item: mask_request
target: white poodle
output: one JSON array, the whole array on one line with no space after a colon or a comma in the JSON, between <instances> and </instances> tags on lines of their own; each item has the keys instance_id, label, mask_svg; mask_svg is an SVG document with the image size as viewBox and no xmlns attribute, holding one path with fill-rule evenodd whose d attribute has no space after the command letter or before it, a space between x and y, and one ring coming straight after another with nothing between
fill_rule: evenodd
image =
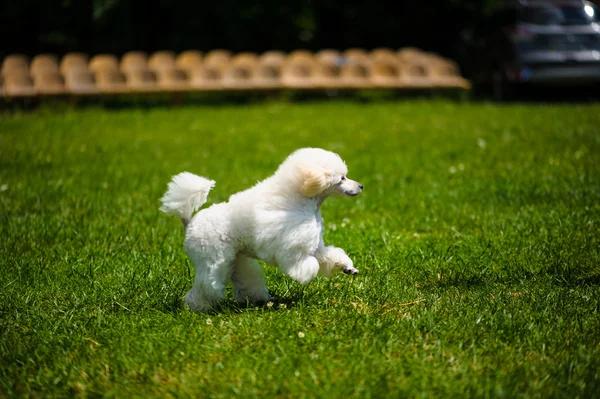
<instances>
[{"instance_id":1,"label":"white poodle","mask_svg":"<svg viewBox=\"0 0 600 399\"><path fill-rule=\"evenodd\" d=\"M192 311L209 311L217 301L225 297L224 290L228 281L232 281L237 302L264 302L270 299L261 268L256 259L278 266L282 271L301 283L306 284L320 273L327 276L338 269L349 275L358 273L351 260L342 249L331 246L325 247L323 240L323 220L321 216L320 207L326 197L334 195L343 196L356 196L362 191L363 185L346 177L347 167L341 158L335 153L315 148L304 148L294 152L281 164L274 175L246 190L231 196L228 202L216 204L199 212L192 218L192 214L205 203L210 189L214 187L214 181L186 172L174 176L162 200L162 212L179 216L185 227L184 249L195 266L195 279L193 287L185 296L185 302Z\"/></svg>"}]
</instances>

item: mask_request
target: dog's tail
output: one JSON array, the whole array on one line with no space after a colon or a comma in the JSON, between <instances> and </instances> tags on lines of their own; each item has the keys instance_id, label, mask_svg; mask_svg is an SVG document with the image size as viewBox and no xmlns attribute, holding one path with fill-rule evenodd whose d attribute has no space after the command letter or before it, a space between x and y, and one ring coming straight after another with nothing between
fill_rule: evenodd
<instances>
[{"instance_id":1,"label":"dog's tail","mask_svg":"<svg viewBox=\"0 0 600 399\"><path fill-rule=\"evenodd\" d=\"M168 184L168 190L161 199L162 205L160 210L168 214L179 216L186 227L189 222L194 212L197 210L206 202L209 191L214 187L215 182L188 172L183 172L172 177L172 181Z\"/></svg>"}]
</instances>

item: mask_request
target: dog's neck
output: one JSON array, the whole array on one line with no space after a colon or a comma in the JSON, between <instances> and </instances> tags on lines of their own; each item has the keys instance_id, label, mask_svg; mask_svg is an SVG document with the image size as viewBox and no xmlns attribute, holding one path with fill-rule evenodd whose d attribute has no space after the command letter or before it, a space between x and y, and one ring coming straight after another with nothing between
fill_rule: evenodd
<instances>
[{"instance_id":1,"label":"dog's neck","mask_svg":"<svg viewBox=\"0 0 600 399\"><path fill-rule=\"evenodd\" d=\"M316 206L316 207L317 212L320 208L322 204L327 197L325 196L318 196L314 198Z\"/></svg>"},{"instance_id":2,"label":"dog's neck","mask_svg":"<svg viewBox=\"0 0 600 399\"><path fill-rule=\"evenodd\" d=\"M305 209L312 209L316 212L319 212L322 204L329 195L319 195L312 197L307 197L296 191L289 190L283 193L278 193L270 192L266 194L267 198L270 198L270 202L275 205L279 209L294 210L299 209L298 207Z\"/></svg>"},{"instance_id":3,"label":"dog's neck","mask_svg":"<svg viewBox=\"0 0 600 399\"><path fill-rule=\"evenodd\" d=\"M310 197L300 196L300 203L302 203L304 207L306 207L309 209L313 210L317 213L321 211L320 210L322 204L327 197L326 195L318 195L320 196Z\"/></svg>"}]
</instances>

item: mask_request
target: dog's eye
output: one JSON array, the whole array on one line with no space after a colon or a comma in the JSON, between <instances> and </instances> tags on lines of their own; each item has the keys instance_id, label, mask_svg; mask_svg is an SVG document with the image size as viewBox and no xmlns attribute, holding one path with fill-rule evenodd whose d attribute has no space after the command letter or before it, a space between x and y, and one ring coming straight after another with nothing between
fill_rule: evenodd
<instances>
[{"instance_id":1,"label":"dog's eye","mask_svg":"<svg viewBox=\"0 0 600 399\"><path fill-rule=\"evenodd\" d=\"M341 177L341 182L342 182L346 181L346 177L344 176Z\"/></svg>"}]
</instances>

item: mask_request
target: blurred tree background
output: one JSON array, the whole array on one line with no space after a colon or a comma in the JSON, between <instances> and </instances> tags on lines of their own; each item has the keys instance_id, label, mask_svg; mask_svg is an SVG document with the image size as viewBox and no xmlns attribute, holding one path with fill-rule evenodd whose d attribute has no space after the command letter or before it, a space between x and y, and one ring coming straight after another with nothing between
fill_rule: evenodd
<instances>
[{"instance_id":1,"label":"blurred tree background","mask_svg":"<svg viewBox=\"0 0 600 399\"><path fill-rule=\"evenodd\" d=\"M502 0L431 0L427 2L411 1L360 1L304 0L293 2L266 0L260 2L224 0L210 2L183 0L178 1L162 0L19 0L3 0L0 16L0 57L15 52L31 55L44 52L60 55L74 50L93 54L105 52L120 54L130 50L144 50L150 52L161 49L179 51L190 49L205 51L216 48L225 48L234 51L262 51L274 49L287 51L300 48L315 50L326 48L343 49L353 47L365 48L414 46L455 58L462 31L474 25Z\"/></svg>"}]
</instances>

